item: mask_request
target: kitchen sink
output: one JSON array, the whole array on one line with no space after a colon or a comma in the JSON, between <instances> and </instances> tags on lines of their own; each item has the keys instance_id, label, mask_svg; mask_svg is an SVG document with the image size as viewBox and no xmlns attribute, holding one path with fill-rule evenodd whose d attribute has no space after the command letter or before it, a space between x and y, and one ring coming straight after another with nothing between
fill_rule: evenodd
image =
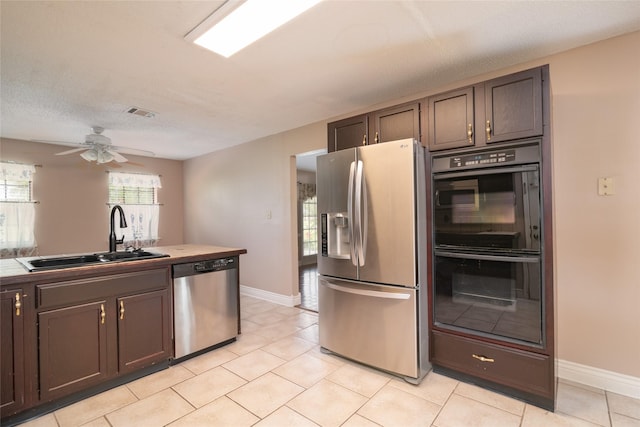
<instances>
[{"instance_id":1,"label":"kitchen sink","mask_svg":"<svg viewBox=\"0 0 640 427\"><path fill-rule=\"evenodd\" d=\"M169 255L139 250L134 251L122 251L62 256L32 257L19 258L15 259L29 271L38 271L69 268L100 264L107 264L128 261L144 260L164 257L168 257Z\"/></svg>"}]
</instances>

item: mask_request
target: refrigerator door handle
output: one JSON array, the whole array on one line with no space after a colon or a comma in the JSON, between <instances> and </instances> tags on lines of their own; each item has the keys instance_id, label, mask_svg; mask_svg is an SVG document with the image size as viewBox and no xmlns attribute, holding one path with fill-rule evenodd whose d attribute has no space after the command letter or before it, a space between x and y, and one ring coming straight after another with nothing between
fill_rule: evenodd
<instances>
[{"instance_id":1,"label":"refrigerator door handle","mask_svg":"<svg viewBox=\"0 0 640 427\"><path fill-rule=\"evenodd\" d=\"M351 257L351 261L354 266L357 266L357 255L356 251L355 230L354 214L353 210L354 200L353 198L354 194L354 184L356 169L356 162L352 161L350 166L350 170L348 184L348 198L347 202L348 218L348 224L349 244Z\"/></svg>"},{"instance_id":2,"label":"refrigerator door handle","mask_svg":"<svg viewBox=\"0 0 640 427\"><path fill-rule=\"evenodd\" d=\"M412 294L404 293L397 293L385 292L369 290L364 290L345 287L331 283L325 282L325 285L329 288L337 291L359 295L373 297L377 298L392 299L406 300L410 298Z\"/></svg>"},{"instance_id":3,"label":"refrigerator door handle","mask_svg":"<svg viewBox=\"0 0 640 427\"><path fill-rule=\"evenodd\" d=\"M367 234L368 214L367 196L364 169L364 165L362 161L358 161L356 180L356 216L358 219L358 262L359 266L364 266L366 261Z\"/></svg>"}]
</instances>

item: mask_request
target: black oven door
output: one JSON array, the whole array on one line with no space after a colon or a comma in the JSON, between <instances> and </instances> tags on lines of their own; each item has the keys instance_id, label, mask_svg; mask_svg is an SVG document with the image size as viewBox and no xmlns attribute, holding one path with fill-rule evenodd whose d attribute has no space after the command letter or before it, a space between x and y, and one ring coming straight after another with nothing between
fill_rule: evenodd
<instances>
[{"instance_id":1,"label":"black oven door","mask_svg":"<svg viewBox=\"0 0 640 427\"><path fill-rule=\"evenodd\" d=\"M539 168L537 164L511 167L494 167L483 169L434 174L434 223L436 247L449 248L525 252L540 253L540 187Z\"/></svg>"},{"instance_id":2,"label":"black oven door","mask_svg":"<svg viewBox=\"0 0 640 427\"><path fill-rule=\"evenodd\" d=\"M542 345L542 294L540 257L532 255L504 256L435 250L434 315L435 325L443 328L458 329L481 335L497 335L516 342L523 341L529 344Z\"/></svg>"}]
</instances>

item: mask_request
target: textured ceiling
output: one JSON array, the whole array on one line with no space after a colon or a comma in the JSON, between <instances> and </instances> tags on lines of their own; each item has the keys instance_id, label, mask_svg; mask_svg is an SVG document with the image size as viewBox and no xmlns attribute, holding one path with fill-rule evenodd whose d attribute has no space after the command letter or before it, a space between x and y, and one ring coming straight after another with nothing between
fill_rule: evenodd
<instances>
[{"instance_id":1,"label":"textured ceiling","mask_svg":"<svg viewBox=\"0 0 640 427\"><path fill-rule=\"evenodd\" d=\"M184 36L224 1L0 1L1 28L1 112L0 135L5 138L81 142L94 124L102 127L116 145L154 151L159 158L185 159L429 89L448 83L640 29L640 1L353 1L327 0L255 44L226 59L185 41ZM132 106L157 112L156 118L146 118L125 113Z\"/></svg>"}]
</instances>

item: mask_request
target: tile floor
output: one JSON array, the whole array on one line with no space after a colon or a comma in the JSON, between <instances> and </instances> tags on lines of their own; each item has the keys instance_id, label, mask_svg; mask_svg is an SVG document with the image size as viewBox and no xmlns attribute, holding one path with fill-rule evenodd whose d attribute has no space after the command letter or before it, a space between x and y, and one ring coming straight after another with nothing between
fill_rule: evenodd
<instances>
[{"instance_id":1,"label":"tile floor","mask_svg":"<svg viewBox=\"0 0 640 427\"><path fill-rule=\"evenodd\" d=\"M241 300L243 334L234 343L48 414L24 424L29 427L102 426L106 427L135 426L343 426L347 427L366 426L513 426L517 427L560 426L640 426L640 400L563 381L558 384L557 411L552 413L496 393L431 372L418 387L381 372L320 352L318 344L317 314L297 308L286 307L244 296Z\"/></svg>"}]
</instances>

